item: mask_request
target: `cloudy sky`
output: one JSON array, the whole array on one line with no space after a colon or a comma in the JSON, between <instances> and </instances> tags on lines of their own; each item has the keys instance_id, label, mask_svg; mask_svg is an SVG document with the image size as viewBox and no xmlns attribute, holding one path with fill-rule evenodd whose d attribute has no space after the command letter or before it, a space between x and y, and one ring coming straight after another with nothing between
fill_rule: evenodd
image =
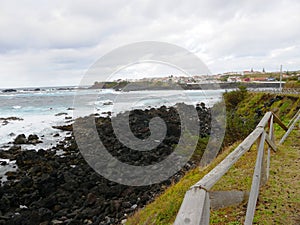
<instances>
[{"instance_id":1,"label":"cloudy sky","mask_svg":"<svg viewBox=\"0 0 300 225\"><path fill-rule=\"evenodd\" d=\"M162 41L182 47L195 54L206 64L212 73L247 70L253 69L271 71L278 70L282 63L284 70L296 70L300 68L300 0L229 0L225 1L215 0L192 0L188 1L168 0L154 1L148 0L116 1L92 0L86 1L66 0L62 1L52 0L30 1L0 0L0 88L30 86L77 85L90 66L101 57L118 47L136 42L149 41Z\"/></svg>"}]
</instances>

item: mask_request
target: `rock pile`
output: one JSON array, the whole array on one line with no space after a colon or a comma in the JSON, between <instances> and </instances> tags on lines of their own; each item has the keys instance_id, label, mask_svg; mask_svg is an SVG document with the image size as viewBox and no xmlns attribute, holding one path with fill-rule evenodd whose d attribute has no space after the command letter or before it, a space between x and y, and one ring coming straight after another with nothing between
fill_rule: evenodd
<instances>
[{"instance_id":1,"label":"rock pile","mask_svg":"<svg viewBox=\"0 0 300 225\"><path fill-rule=\"evenodd\" d=\"M21 134L19 135L18 135L15 139L13 143L17 145L26 144L35 144L33 145L40 143L42 143L41 139L40 141L38 135L34 134L30 134L27 139L25 135L26 134Z\"/></svg>"},{"instance_id":2,"label":"rock pile","mask_svg":"<svg viewBox=\"0 0 300 225\"><path fill-rule=\"evenodd\" d=\"M20 144L25 144L39 140L38 136L34 135L27 136L20 134L14 141L15 145L6 151L0 151L0 158L15 160L18 167L18 171L6 173L7 181L0 186L0 224L6 225L21 224L74 224L89 224L100 225L118 224L125 221L128 215L150 202L168 186L173 182L177 182L187 170L196 166L197 162L189 161L184 168L169 179L159 184L138 187L126 186L108 180L96 173L86 162L80 153L73 135L68 137L51 149L45 150L41 149L37 151L33 150L21 151ZM135 165L148 165L161 161L172 152L181 135L180 126L180 119L175 107L163 107L157 109L135 110L119 114L118 116L129 116L129 123L133 134L138 138L143 139L150 136L149 121L157 115L165 121L167 129L167 134L164 140L154 150L143 152L130 149L117 140L112 127L111 118L97 117L95 121L99 136L110 153L121 161ZM209 135L210 129L210 110L202 104L197 106L201 136ZM72 131L72 126L62 127L63 130Z\"/></svg>"}]
</instances>

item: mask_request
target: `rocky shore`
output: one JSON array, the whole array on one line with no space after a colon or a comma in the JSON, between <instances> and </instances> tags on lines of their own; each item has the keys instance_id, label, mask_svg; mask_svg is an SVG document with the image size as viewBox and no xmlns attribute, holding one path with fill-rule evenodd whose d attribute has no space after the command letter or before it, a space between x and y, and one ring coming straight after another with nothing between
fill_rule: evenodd
<instances>
[{"instance_id":1,"label":"rocky shore","mask_svg":"<svg viewBox=\"0 0 300 225\"><path fill-rule=\"evenodd\" d=\"M190 161L177 173L167 180L161 183L137 187L122 185L108 180L96 173L86 162L82 156L75 141L72 125L55 127L71 134L51 149L30 150L22 151L22 145L30 143L38 143L40 138L36 135L26 136L22 134L17 136L12 147L8 150L0 150L0 159L5 159L16 162L17 170L6 173L7 181L0 184L0 224L6 225L21 224L45 225L52 224L107 224L121 224L126 222L127 216L150 202L167 187L181 178L187 170L197 166L198 161ZM144 152L132 150L123 145L114 134L110 117L94 117L98 134L101 140L109 152L120 161L135 165L149 165L161 161L171 153L178 141L181 134L180 119L175 107L162 107L156 109L138 110L118 114L117 117L129 116L129 124L134 135L140 139L144 139L150 136L149 121L157 115L165 121L167 129L167 134L164 140L153 150ZM200 136L204 137L209 135L211 118L210 110L203 103L196 106L199 118ZM6 161L3 160L0 164L6 165ZM183 105L188 108L193 106ZM88 119L88 117L80 120Z\"/></svg>"},{"instance_id":2,"label":"rocky shore","mask_svg":"<svg viewBox=\"0 0 300 225\"><path fill-rule=\"evenodd\" d=\"M24 119L16 117L9 117L5 118L1 117L0 120L0 124L3 126L7 125L9 122L10 121L19 120L19 121Z\"/></svg>"}]
</instances>

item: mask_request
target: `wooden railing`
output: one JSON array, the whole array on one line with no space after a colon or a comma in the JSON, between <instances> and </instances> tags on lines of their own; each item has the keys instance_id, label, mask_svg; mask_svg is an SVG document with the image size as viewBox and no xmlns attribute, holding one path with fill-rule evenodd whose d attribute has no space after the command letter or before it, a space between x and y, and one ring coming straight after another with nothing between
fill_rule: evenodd
<instances>
[{"instance_id":1,"label":"wooden railing","mask_svg":"<svg viewBox=\"0 0 300 225\"><path fill-rule=\"evenodd\" d=\"M243 142L239 144L237 148L233 151L220 163L215 167L198 182L191 187L186 193L183 201L175 221L174 225L183 225L187 224L192 225L204 225L209 224L210 212L210 208L220 208L233 204L239 203L248 198L248 202L246 216L244 224L248 225L252 224L254 216L259 190L259 187L265 184L269 177L270 159L270 153L271 149L276 152L277 148L274 139L274 122L286 131L279 143L280 145L284 141L300 118L300 109L290 122L288 126L285 126L279 118L273 112L267 112L253 131L245 138ZM257 155L250 193L246 192L236 191L210 192L211 189L232 166L236 161L248 151L255 142L257 142ZM266 142L268 146L266 164L264 157L264 148Z\"/></svg>"},{"instance_id":2,"label":"wooden railing","mask_svg":"<svg viewBox=\"0 0 300 225\"><path fill-rule=\"evenodd\" d=\"M300 92L300 88L281 88L283 89L277 88L248 88L249 91L254 92L259 92L275 94L299 94Z\"/></svg>"}]
</instances>

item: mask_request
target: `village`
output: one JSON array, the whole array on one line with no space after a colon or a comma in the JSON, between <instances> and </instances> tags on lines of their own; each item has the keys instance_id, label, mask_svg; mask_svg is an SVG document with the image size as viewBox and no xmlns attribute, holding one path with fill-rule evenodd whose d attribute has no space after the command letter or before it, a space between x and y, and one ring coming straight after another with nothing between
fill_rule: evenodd
<instances>
[{"instance_id":1,"label":"village","mask_svg":"<svg viewBox=\"0 0 300 225\"><path fill-rule=\"evenodd\" d=\"M139 79L119 79L114 82L140 82L163 83L167 83L188 84L193 84L197 83L201 84L210 83L237 83L262 82L266 83L271 82L275 82L296 81L300 81L300 70L296 71L286 71L282 72L278 71L274 72L266 72L263 67L262 71L255 71L252 69L248 71L226 72L218 74L200 75L194 75L190 76L184 75L171 75L163 77L150 77Z\"/></svg>"}]
</instances>

